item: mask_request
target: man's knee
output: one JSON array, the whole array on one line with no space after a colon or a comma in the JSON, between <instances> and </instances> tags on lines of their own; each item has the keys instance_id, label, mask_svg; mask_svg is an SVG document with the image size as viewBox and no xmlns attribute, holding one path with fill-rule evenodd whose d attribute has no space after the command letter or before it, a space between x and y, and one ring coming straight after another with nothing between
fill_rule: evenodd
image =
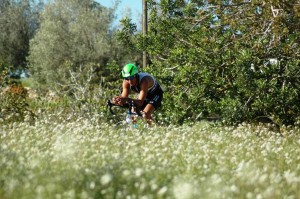
<instances>
[{"instance_id":1,"label":"man's knee","mask_svg":"<svg viewBox=\"0 0 300 199\"><path fill-rule=\"evenodd\" d=\"M143 118L148 120L149 119L153 119L151 117L151 113L147 112L148 111L143 111L142 114Z\"/></svg>"}]
</instances>

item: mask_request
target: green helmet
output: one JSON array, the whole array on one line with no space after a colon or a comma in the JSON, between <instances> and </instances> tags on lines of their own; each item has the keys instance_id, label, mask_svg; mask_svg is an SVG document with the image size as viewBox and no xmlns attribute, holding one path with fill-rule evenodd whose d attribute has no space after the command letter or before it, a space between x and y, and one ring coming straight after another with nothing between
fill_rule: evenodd
<instances>
[{"instance_id":1,"label":"green helmet","mask_svg":"<svg viewBox=\"0 0 300 199\"><path fill-rule=\"evenodd\" d=\"M128 78L128 77L136 75L138 72L138 67L136 65L132 64L127 64L123 67L122 72L122 77L124 78Z\"/></svg>"}]
</instances>

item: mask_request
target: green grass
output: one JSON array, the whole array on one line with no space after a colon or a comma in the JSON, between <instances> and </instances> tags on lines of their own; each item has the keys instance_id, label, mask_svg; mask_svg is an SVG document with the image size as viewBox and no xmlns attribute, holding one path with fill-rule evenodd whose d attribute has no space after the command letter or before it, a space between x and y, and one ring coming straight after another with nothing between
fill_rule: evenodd
<instances>
[{"instance_id":1,"label":"green grass","mask_svg":"<svg viewBox=\"0 0 300 199\"><path fill-rule=\"evenodd\" d=\"M98 123L97 117L85 118L78 117L76 121L57 122L46 117L35 120L35 125L30 125L24 122L1 126L0 133L0 199L67 198L85 199L92 198L173 198L179 199L193 198L273 198L300 198L300 134L298 129L283 129L283 137L261 126L242 125L238 127L222 127L203 122L188 126L177 127L173 126L163 127L155 127L141 131L125 131L107 123Z\"/></svg>"}]
</instances>

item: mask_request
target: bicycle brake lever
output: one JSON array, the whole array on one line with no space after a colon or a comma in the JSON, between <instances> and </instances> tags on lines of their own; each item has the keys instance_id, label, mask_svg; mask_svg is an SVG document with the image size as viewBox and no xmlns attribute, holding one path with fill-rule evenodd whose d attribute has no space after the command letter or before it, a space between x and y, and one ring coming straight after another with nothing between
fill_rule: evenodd
<instances>
[{"instance_id":1,"label":"bicycle brake lever","mask_svg":"<svg viewBox=\"0 0 300 199\"><path fill-rule=\"evenodd\" d=\"M115 115L115 114L112 109L112 108L114 105L109 99L107 102L107 106L105 107L109 107L109 109L111 113L111 114Z\"/></svg>"}]
</instances>

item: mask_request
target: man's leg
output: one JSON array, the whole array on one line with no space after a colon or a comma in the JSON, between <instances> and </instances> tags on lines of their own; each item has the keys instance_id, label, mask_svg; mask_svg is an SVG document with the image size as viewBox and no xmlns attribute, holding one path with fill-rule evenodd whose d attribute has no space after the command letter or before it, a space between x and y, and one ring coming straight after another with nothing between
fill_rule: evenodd
<instances>
[{"instance_id":1,"label":"man's leg","mask_svg":"<svg viewBox=\"0 0 300 199\"><path fill-rule=\"evenodd\" d=\"M151 104L147 104L145 108L143 110L144 114L143 116L146 120L149 125L153 124L152 123L152 113L153 113L155 109L153 105Z\"/></svg>"}]
</instances>

